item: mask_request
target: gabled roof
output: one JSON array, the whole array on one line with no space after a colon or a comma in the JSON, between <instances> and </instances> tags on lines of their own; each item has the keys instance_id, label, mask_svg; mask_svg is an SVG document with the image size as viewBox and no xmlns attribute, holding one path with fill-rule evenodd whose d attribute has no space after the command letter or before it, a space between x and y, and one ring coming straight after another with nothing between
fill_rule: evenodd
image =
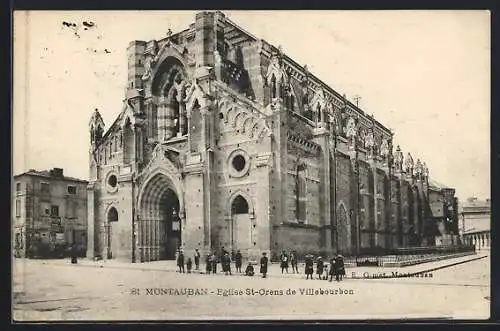
<instances>
[{"instance_id":1,"label":"gabled roof","mask_svg":"<svg viewBox=\"0 0 500 331\"><path fill-rule=\"evenodd\" d=\"M67 181L71 181L84 183L88 183L88 181L73 177L65 176L60 177L56 176L55 176L48 170L46 170L38 171L34 169L31 169L28 171L14 176L14 178L18 178L22 176L32 176L45 178L50 179L58 179Z\"/></svg>"},{"instance_id":2,"label":"gabled roof","mask_svg":"<svg viewBox=\"0 0 500 331\"><path fill-rule=\"evenodd\" d=\"M429 188L432 189L440 190L445 189L451 188L450 186L444 185L429 178L428 182L429 184Z\"/></svg>"}]
</instances>

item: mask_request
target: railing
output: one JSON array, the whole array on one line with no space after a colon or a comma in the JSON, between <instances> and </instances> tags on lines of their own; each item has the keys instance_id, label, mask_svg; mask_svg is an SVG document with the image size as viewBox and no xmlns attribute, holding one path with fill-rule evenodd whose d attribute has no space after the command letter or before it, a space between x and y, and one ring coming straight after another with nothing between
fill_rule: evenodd
<instances>
[{"instance_id":1,"label":"railing","mask_svg":"<svg viewBox=\"0 0 500 331\"><path fill-rule=\"evenodd\" d=\"M470 254L475 252L475 245L455 245L453 246L415 247L387 249L379 247L370 249L366 249L356 256L344 256L344 263L348 266L388 266L392 264L408 265L438 260L442 258L446 258ZM306 255L310 254L315 258L321 256L325 262L335 255L335 251L296 251L296 255L299 262L304 262ZM271 256L271 262L278 262L280 253L279 251Z\"/></svg>"}]
</instances>

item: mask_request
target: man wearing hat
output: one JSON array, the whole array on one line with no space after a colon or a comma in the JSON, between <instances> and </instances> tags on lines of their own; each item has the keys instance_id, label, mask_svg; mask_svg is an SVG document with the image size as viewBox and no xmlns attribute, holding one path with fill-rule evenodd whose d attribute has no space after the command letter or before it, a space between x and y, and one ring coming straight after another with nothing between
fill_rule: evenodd
<instances>
[{"instance_id":1,"label":"man wearing hat","mask_svg":"<svg viewBox=\"0 0 500 331\"><path fill-rule=\"evenodd\" d=\"M336 270L337 268L336 279L337 281L341 281L345 275L345 269L343 257L341 254L338 254L336 258Z\"/></svg>"},{"instance_id":2,"label":"man wearing hat","mask_svg":"<svg viewBox=\"0 0 500 331\"><path fill-rule=\"evenodd\" d=\"M314 268L313 261L313 257L311 254L307 254L305 257L305 269L306 279L313 279L313 266Z\"/></svg>"},{"instance_id":3,"label":"man wearing hat","mask_svg":"<svg viewBox=\"0 0 500 331\"><path fill-rule=\"evenodd\" d=\"M260 261L260 273L264 274L263 275L262 278L266 278L267 271L268 265L268 259L266 255L266 252L263 252Z\"/></svg>"},{"instance_id":4,"label":"man wearing hat","mask_svg":"<svg viewBox=\"0 0 500 331\"><path fill-rule=\"evenodd\" d=\"M317 259L317 265L316 269L318 276L318 277L320 280L324 271L324 263L321 256L320 255Z\"/></svg>"}]
</instances>

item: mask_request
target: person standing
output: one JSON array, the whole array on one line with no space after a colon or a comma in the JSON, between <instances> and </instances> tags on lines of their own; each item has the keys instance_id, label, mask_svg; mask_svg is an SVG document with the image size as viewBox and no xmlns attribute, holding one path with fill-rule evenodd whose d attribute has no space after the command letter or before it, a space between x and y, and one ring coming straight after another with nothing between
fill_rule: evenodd
<instances>
[{"instance_id":1,"label":"person standing","mask_svg":"<svg viewBox=\"0 0 500 331\"><path fill-rule=\"evenodd\" d=\"M230 276L231 274L232 276L231 267L231 260L230 256L228 252L226 252L223 257L223 270L227 276L228 272Z\"/></svg>"},{"instance_id":2,"label":"person standing","mask_svg":"<svg viewBox=\"0 0 500 331\"><path fill-rule=\"evenodd\" d=\"M260 261L260 273L263 275L262 278L266 278L267 274L268 264L268 259L266 255L266 252L263 252Z\"/></svg>"},{"instance_id":3,"label":"person standing","mask_svg":"<svg viewBox=\"0 0 500 331\"><path fill-rule=\"evenodd\" d=\"M73 264L77 264L77 248L75 244L74 243L71 247L70 251L71 253L71 263Z\"/></svg>"},{"instance_id":4,"label":"person standing","mask_svg":"<svg viewBox=\"0 0 500 331\"><path fill-rule=\"evenodd\" d=\"M187 273L191 273L192 265L192 259L189 257L186 263L187 271Z\"/></svg>"},{"instance_id":5,"label":"person standing","mask_svg":"<svg viewBox=\"0 0 500 331\"><path fill-rule=\"evenodd\" d=\"M205 258L206 266L206 274L210 274L212 270L212 266L211 255L212 254L208 253Z\"/></svg>"},{"instance_id":6,"label":"person standing","mask_svg":"<svg viewBox=\"0 0 500 331\"><path fill-rule=\"evenodd\" d=\"M195 267L196 270L199 270L200 260L201 255L198 249L195 249L195 253L194 257Z\"/></svg>"},{"instance_id":7,"label":"person standing","mask_svg":"<svg viewBox=\"0 0 500 331\"><path fill-rule=\"evenodd\" d=\"M313 272L314 272L313 268L314 268L312 256L309 254L307 254L305 260L305 269L306 279L313 279Z\"/></svg>"},{"instance_id":8,"label":"person standing","mask_svg":"<svg viewBox=\"0 0 500 331\"><path fill-rule=\"evenodd\" d=\"M184 262L184 254L182 250L183 249L179 249L178 251L177 264L179 268L179 272L181 273L185 273Z\"/></svg>"},{"instance_id":9,"label":"person standing","mask_svg":"<svg viewBox=\"0 0 500 331\"><path fill-rule=\"evenodd\" d=\"M317 273L319 279L321 280L322 274L323 276L324 267L324 263L321 256L320 255L317 259L316 273Z\"/></svg>"},{"instance_id":10,"label":"person standing","mask_svg":"<svg viewBox=\"0 0 500 331\"><path fill-rule=\"evenodd\" d=\"M216 255L215 251L214 251L211 257L212 269L212 274L216 274L217 272L217 265L218 259Z\"/></svg>"},{"instance_id":11,"label":"person standing","mask_svg":"<svg viewBox=\"0 0 500 331\"><path fill-rule=\"evenodd\" d=\"M329 270L330 280L328 281L332 282L334 274L335 276L336 274L336 258L334 257L333 256L330 260L330 272Z\"/></svg>"},{"instance_id":12,"label":"person standing","mask_svg":"<svg viewBox=\"0 0 500 331\"><path fill-rule=\"evenodd\" d=\"M329 262L325 261L324 266L324 273L323 280L328 280L328 274L329 276L328 267L328 263Z\"/></svg>"},{"instance_id":13,"label":"person standing","mask_svg":"<svg viewBox=\"0 0 500 331\"><path fill-rule=\"evenodd\" d=\"M339 255L338 253L336 263L337 269L337 273L336 280L340 280L341 281L345 275L345 269L343 257L340 253Z\"/></svg>"},{"instance_id":14,"label":"person standing","mask_svg":"<svg viewBox=\"0 0 500 331\"><path fill-rule=\"evenodd\" d=\"M281 269L283 275L283 272L285 269L288 274L288 257L285 251L283 250L281 255L280 257L281 265Z\"/></svg>"},{"instance_id":15,"label":"person standing","mask_svg":"<svg viewBox=\"0 0 500 331\"><path fill-rule=\"evenodd\" d=\"M241 274L242 259L242 255L240 251L241 250L237 250L234 257L235 262L236 272L240 272Z\"/></svg>"},{"instance_id":16,"label":"person standing","mask_svg":"<svg viewBox=\"0 0 500 331\"><path fill-rule=\"evenodd\" d=\"M290 261L293 273L299 273L297 264L298 264L296 253L293 251L291 251L290 254Z\"/></svg>"}]
</instances>

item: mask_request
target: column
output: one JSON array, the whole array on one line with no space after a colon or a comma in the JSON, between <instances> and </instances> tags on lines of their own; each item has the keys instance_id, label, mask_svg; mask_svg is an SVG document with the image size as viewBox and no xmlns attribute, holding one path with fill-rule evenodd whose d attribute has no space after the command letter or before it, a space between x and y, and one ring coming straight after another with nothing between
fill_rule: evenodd
<instances>
[{"instance_id":1,"label":"column","mask_svg":"<svg viewBox=\"0 0 500 331\"><path fill-rule=\"evenodd\" d=\"M321 123L313 132L314 136L313 141L320 145L322 155L321 157L322 163L320 172L321 184L319 192L320 196L320 207L321 211L319 214L322 220L320 223L321 229L321 249L327 251L331 250L333 244L331 241L331 232L332 228L331 223L330 198L330 158L329 137L329 133L324 124L325 123Z\"/></svg>"},{"instance_id":2,"label":"column","mask_svg":"<svg viewBox=\"0 0 500 331\"><path fill-rule=\"evenodd\" d=\"M95 217L94 210L95 206L94 189L94 184L89 183L87 187L87 221L88 225L87 234L87 248L86 257L93 259L95 256Z\"/></svg>"},{"instance_id":3,"label":"column","mask_svg":"<svg viewBox=\"0 0 500 331\"><path fill-rule=\"evenodd\" d=\"M182 101L180 101L179 104L179 132L177 132L177 137L180 137L184 135L186 131L186 125L187 127L186 118L186 112L185 103Z\"/></svg>"}]
</instances>

